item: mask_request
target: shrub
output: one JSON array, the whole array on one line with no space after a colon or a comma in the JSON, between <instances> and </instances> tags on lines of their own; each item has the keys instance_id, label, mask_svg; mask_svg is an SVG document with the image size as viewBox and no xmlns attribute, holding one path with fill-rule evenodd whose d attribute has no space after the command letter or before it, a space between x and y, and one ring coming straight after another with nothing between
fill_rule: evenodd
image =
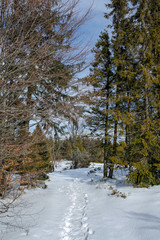
<instances>
[{"instance_id":1,"label":"shrub","mask_svg":"<svg viewBox=\"0 0 160 240\"><path fill-rule=\"evenodd\" d=\"M82 153L79 149L80 148L77 148L72 152L71 156L72 166L70 167L74 169L79 168L85 168L89 166L90 160L89 162L89 157L88 153L84 150Z\"/></svg>"}]
</instances>

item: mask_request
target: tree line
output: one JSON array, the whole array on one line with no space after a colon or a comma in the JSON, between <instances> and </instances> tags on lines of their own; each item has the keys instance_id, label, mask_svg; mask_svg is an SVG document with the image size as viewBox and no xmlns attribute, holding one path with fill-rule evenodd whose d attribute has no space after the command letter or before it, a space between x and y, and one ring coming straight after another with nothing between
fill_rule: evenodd
<instances>
[{"instance_id":1,"label":"tree line","mask_svg":"<svg viewBox=\"0 0 160 240\"><path fill-rule=\"evenodd\" d=\"M112 22L101 34L93 50L94 58L91 67L89 76L79 80L93 87L90 93L78 99L70 93L69 89L75 88L72 81L77 73L83 69L86 51L83 47L79 48L79 44L76 33L87 18L88 12L77 17L78 12L77 7L78 1L24 0L0 0L0 7L0 55L1 59L0 64L0 161L1 196L4 192L5 176L20 174L22 183L33 184L38 176L45 177L44 173L54 169L54 161L61 158L73 160L73 168L87 166L90 161L104 161L104 177L112 178L115 166L123 166L129 169L128 180L134 184L145 186L152 184L159 184L160 178L160 52L160 30L159 26L160 20L160 4L158 0L111 0L110 4L106 4L105 20ZM64 140L58 137L61 127L61 122L67 120L73 122L75 127L83 112L89 129L94 137L74 134ZM54 138L49 137L49 131L54 129ZM77 105L80 100L84 108ZM35 130L31 134L32 126ZM7 182L11 178L7 177ZM95 134L99 135L98 139Z\"/></svg>"},{"instance_id":2,"label":"tree line","mask_svg":"<svg viewBox=\"0 0 160 240\"><path fill-rule=\"evenodd\" d=\"M119 165L129 167L128 180L134 184L146 186L150 184L159 184L160 180L160 2L157 0L148 1L148 0L111 0L109 4L106 4L106 10L105 19L111 23L101 34L93 50L94 58L92 63L90 75L83 80L91 84L93 90L90 95L86 96L85 100L90 106L88 122L92 130L102 132L104 141L104 177L108 177L112 178L114 167Z\"/></svg>"}]
</instances>

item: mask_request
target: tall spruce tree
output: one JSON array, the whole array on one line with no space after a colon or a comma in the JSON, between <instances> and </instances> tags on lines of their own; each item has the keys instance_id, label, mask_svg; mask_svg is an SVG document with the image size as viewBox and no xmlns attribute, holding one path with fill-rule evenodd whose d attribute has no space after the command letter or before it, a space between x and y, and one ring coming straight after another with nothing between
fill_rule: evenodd
<instances>
[{"instance_id":1,"label":"tall spruce tree","mask_svg":"<svg viewBox=\"0 0 160 240\"><path fill-rule=\"evenodd\" d=\"M132 140L130 144L130 158L136 168L137 169L128 176L134 183L139 184L141 183L146 184L155 183L159 182L159 172L160 150L159 146L160 142L159 137L159 118L157 117L158 111L158 98L159 94L157 90L160 83L159 78L159 68L160 34L159 26L160 14L159 15L160 5L159 1L132 1L135 11L130 20L132 33L130 35L130 47L132 50L132 54L134 54L135 66L134 70L136 86L135 85L134 89L139 98L134 98L134 116L135 122L132 133Z\"/></svg>"},{"instance_id":2,"label":"tall spruce tree","mask_svg":"<svg viewBox=\"0 0 160 240\"><path fill-rule=\"evenodd\" d=\"M94 90L91 99L91 116L89 119L90 126L93 131L97 130L101 132L103 136L104 142L104 174L103 172L104 177L107 177L107 172L110 167L109 154L109 149L111 145L110 127L111 123L110 108L113 83L113 76L111 60L111 53L109 37L107 32L103 32L100 36L98 41L93 51L96 60L92 63L91 74L89 78L89 83L93 86Z\"/></svg>"},{"instance_id":3,"label":"tall spruce tree","mask_svg":"<svg viewBox=\"0 0 160 240\"><path fill-rule=\"evenodd\" d=\"M112 167L109 176L112 178L114 163L118 163L122 165L130 165L130 173L127 178L133 183L146 185L159 182L160 141L159 136L160 135L159 128L160 124L159 115L159 99L160 93L159 89L160 83L160 60L159 56L160 52L160 30L159 26L160 18L160 5L159 1L123 0L112 0L111 3L106 5L109 12L105 14L105 18L110 18L112 22L112 29L110 51L111 55L110 62L105 66L106 70L110 66L113 75L111 88L112 96L112 104L110 107L110 112L114 120L112 125L113 139L113 153L110 159L112 162ZM101 71L101 66L95 57L97 63L94 67L94 75L96 76L96 72ZM104 71L103 80L109 76L107 72ZM97 84L101 81L101 78L96 77ZM103 47L99 52L100 57L103 53ZM101 99L104 105L105 101L101 96ZM106 121L104 115L102 120ZM104 57L108 58L107 53ZM97 112L97 120L98 118L98 110ZM121 137L124 139L122 142Z\"/></svg>"}]
</instances>

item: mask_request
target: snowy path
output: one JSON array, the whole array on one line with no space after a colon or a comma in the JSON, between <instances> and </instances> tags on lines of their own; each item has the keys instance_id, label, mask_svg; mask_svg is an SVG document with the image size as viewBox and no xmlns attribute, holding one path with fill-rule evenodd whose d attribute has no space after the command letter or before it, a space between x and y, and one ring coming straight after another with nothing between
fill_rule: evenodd
<instances>
[{"instance_id":1,"label":"snowy path","mask_svg":"<svg viewBox=\"0 0 160 240\"><path fill-rule=\"evenodd\" d=\"M60 239L63 240L87 240L89 234L92 234L92 230L89 229L88 219L86 211L87 206L88 202L88 195L83 191L81 186L80 185L79 179L76 178L70 183L68 188L67 195L69 196L71 203L65 214L65 216L64 220L62 224L62 230L60 235Z\"/></svg>"},{"instance_id":2,"label":"snowy path","mask_svg":"<svg viewBox=\"0 0 160 240\"><path fill-rule=\"evenodd\" d=\"M0 240L118 240L160 240L160 186L155 186L148 189L139 189L131 187L123 182L126 173L122 174L121 170L117 170L115 179L106 181L100 181L102 176L103 166L100 164L94 164L88 169L82 169L70 170L69 165L67 170L63 170L68 162L62 162L55 172L50 174L50 181L46 182L48 186L46 190L38 189L29 190L23 197L26 202L22 202L23 213L19 219L10 219L12 224L20 224L24 228L15 230L8 228L6 233L3 225L0 224ZM125 194L127 198L121 198L121 193ZM115 189L117 194L112 194ZM30 207L28 209L28 203Z\"/></svg>"}]
</instances>

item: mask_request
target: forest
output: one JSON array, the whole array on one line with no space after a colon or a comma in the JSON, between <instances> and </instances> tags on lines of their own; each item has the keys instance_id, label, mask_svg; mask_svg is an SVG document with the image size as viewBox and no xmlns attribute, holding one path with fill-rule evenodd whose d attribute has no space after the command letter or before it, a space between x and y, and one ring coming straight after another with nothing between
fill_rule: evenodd
<instances>
[{"instance_id":1,"label":"forest","mask_svg":"<svg viewBox=\"0 0 160 240\"><path fill-rule=\"evenodd\" d=\"M103 163L103 170L102 179L114 179L114 171L119 168L128 170L126 181L136 187L146 187L160 184L160 4L159 0L114 0L106 1L104 18L106 22L106 27L100 34L94 47L91 51L93 58L90 63L86 60L90 50L87 44L84 44L79 34L81 28L89 18L91 7L82 13L78 8L79 0L70 1L52 0L0 0L0 7L0 140L0 214L6 213L14 201L18 199L25 189L39 186L41 180L48 180L48 173L54 172L55 162L64 159L71 161L71 169L87 168L91 162L98 163ZM15 198L6 205L2 202L10 193ZM89 74L83 77L76 77L87 68L89 68Z\"/></svg>"}]
</instances>

